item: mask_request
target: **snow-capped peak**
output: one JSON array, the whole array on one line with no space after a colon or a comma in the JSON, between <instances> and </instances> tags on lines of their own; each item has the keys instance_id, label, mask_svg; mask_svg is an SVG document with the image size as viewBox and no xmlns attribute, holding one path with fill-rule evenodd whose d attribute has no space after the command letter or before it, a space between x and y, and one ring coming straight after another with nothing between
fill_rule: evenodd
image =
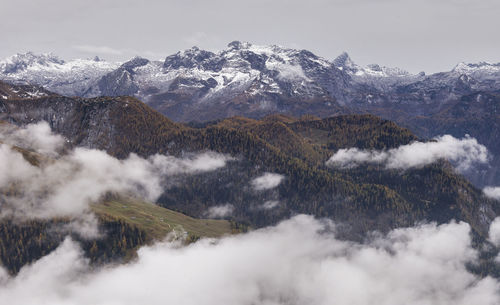
<instances>
[{"instance_id":1,"label":"snow-capped peak","mask_svg":"<svg viewBox=\"0 0 500 305\"><path fill-rule=\"evenodd\" d=\"M244 50L249 51L261 55L270 55L274 53L279 53L293 50L291 49L287 49L283 47L276 45L256 45L248 42L234 41L227 45L227 49L222 51L221 53L226 53L232 51Z\"/></svg>"},{"instance_id":2,"label":"snow-capped peak","mask_svg":"<svg viewBox=\"0 0 500 305\"><path fill-rule=\"evenodd\" d=\"M462 62L458 64L453 68L452 72L456 72L462 74L468 74L477 73L481 72L489 74L492 73L499 73L500 71L500 63L493 64L488 62L470 63L469 63Z\"/></svg>"},{"instance_id":3,"label":"snow-capped peak","mask_svg":"<svg viewBox=\"0 0 500 305\"><path fill-rule=\"evenodd\" d=\"M198 68L204 66L204 62L205 62L213 58L216 55L213 53L208 51L202 50L195 46L191 48L186 50L180 51L172 55L166 57L163 65L165 69L194 68Z\"/></svg>"},{"instance_id":4,"label":"snow-capped peak","mask_svg":"<svg viewBox=\"0 0 500 305\"><path fill-rule=\"evenodd\" d=\"M284 62L291 61L295 59L300 56L310 57L316 59L320 59L309 51L303 50L292 49L277 45L258 45L247 42L234 41L228 44L228 49L220 51L217 55L220 56L227 57L246 55L250 53L267 58L274 58L279 59Z\"/></svg>"},{"instance_id":5,"label":"snow-capped peak","mask_svg":"<svg viewBox=\"0 0 500 305\"><path fill-rule=\"evenodd\" d=\"M21 81L42 86L54 92L65 95L85 95L90 85L103 75L119 67L120 63L112 63L104 61L100 59L76 59L68 61L63 60L51 53L45 54L36 54L31 52L21 54L17 54L0 61L0 78L9 81Z\"/></svg>"},{"instance_id":6,"label":"snow-capped peak","mask_svg":"<svg viewBox=\"0 0 500 305\"><path fill-rule=\"evenodd\" d=\"M333 61L333 65L339 69L342 70L351 71L355 72L361 68L358 65L353 62L348 53L344 51L343 53L336 57Z\"/></svg>"},{"instance_id":7,"label":"snow-capped peak","mask_svg":"<svg viewBox=\"0 0 500 305\"><path fill-rule=\"evenodd\" d=\"M36 68L43 69L43 67L49 67L55 65L59 65L64 64L64 60L63 60L51 53L41 54L37 55L32 52L27 52L25 53L19 53L0 61L0 71L6 74L15 73L24 70L28 68Z\"/></svg>"},{"instance_id":8,"label":"snow-capped peak","mask_svg":"<svg viewBox=\"0 0 500 305\"><path fill-rule=\"evenodd\" d=\"M335 67L346 72L352 76L357 77L383 78L392 77L407 77L412 75L404 69L381 66L377 64L371 64L364 67L356 64L350 57L347 52L343 52L343 53L333 60L333 64Z\"/></svg>"},{"instance_id":9,"label":"snow-capped peak","mask_svg":"<svg viewBox=\"0 0 500 305\"><path fill-rule=\"evenodd\" d=\"M410 76L411 74L405 70L396 67L392 67L380 66L376 64L371 64L366 67L366 70L369 70L371 73L380 75L381 76L388 77L392 76L393 77L397 77Z\"/></svg>"},{"instance_id":10,"label":"snow-capped peak","mask_svg":"<svg viewBox=\"0 0 500 305\"><path fill-rule=\"evenodd\" d=\"M138 56L136 56L134 57L128 61L122 64L121 67L125 69L126 70L131 70L135 68L147 65L150 61L148 59Z\"/></svg>"},{"instance_id":11,"label":"snow-capped peak","mask_svg":"<svg viewBox=\"0 0 500 305\"><path fill-rule=\"evenodd\" d=\"M252 46L252 44L248 42L234 41L232 41L227 45L228 49L237 49L235 50L243 49L247 49Z\"/></svg>"}]
</instances>

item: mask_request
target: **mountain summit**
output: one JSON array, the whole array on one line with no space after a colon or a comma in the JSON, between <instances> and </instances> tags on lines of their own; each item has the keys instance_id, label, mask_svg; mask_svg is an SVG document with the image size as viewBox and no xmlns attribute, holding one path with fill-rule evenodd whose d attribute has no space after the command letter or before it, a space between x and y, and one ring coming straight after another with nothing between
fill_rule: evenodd
<instances>
[{"instance_id":1,"label":"mountain summit","mask_svg":"<svg viewBox=\"0 0 500 305\"><path fill-rule=\"evenodd\" d=\"M37 55L32 52L28 52L26 53L19 53L0 61L0 71L4 74L13 74L21 72L27 69L48 69L53 68L58 65L62 65L65 63L63 60L51 53Z\"/></svg>"}]
</instances>

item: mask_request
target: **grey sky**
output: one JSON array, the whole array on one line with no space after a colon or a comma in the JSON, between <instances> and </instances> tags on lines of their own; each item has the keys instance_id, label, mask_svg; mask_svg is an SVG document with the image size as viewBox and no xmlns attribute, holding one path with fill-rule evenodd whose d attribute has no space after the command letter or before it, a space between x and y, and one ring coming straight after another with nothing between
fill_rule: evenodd
<instances>
[{"instance_id":1,"label":"grey sky","mask_svg":"<svg viewBox=\"0 0 500 305\"><path fill-rule=\"evenodd\" d=\"M425 71L432 72L450 70L459 61L474 62L483 61L500 62L500 0L494 0L263 0L172 0L168 1L152 0L0 0L0 27L2 34L0 53L1 58L20 52L52 52L66 59L98 55L108 60L125 60L137 54L152 59L158 59L194 45L213 51L222 49L232 40L248 41L257 44L276 44L288 47L306 49L326 58L333 59L343 51L347 51L358 64L376 63L389 66L397 66L413 72Z\"/></svg>"}]
</instances>

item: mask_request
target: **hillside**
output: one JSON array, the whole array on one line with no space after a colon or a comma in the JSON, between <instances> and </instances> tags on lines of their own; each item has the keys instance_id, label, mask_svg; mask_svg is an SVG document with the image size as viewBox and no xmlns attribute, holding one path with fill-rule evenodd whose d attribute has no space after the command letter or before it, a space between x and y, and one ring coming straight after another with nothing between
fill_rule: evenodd
<instances>
[{"instance_id":1,"label":"hillside","mask_svg":"<svg viewBox=\"0 0 500 305\"><path fill-rule=\"evenodd\" d=\"M229 222L225 220L205 219L196 219L151 203L130 199L121 198L92 205L92 210L99 216L103 218L111 218L120 219L132 226L136 227L145 233L148 238L160 240L166 236L167 234L176 230L181 233L186 232L192 240L193 239L204 237L219 237L231 233L233 228Z\"/></svg>"},{"instance_id":2,"label":"hillside","mask_svg":"<svg viewBox=\"0 0 500 305\"><path fill-rule=\"evenodd\" d=\"M325 166L325 162L337 149L354 147L383 149L408 144L418 138L409 131L391 122L368 115L341 116L324 119L307 116L299 119L285 116L272 116L259 120L237 117L209 123L189 126L173 122L134 98L128 97L103 97L94 99L72 98L58 96L23 100L0 100L1 119L20 125L43 120L48 121L54 131L65 136L72 146L82 146L106 150L111 155L123 158L133 152L145 157L158 153L181 156L187 153L209 150L234 156L238 160L217 171L186 177L180 176L160 198L156 204L196 217L203 217L210 207L231 204L234 208L231 219L258 227L274 223L296 213L307 213L340 221L349 225L348 236L354 237L373 229L385 231L395 227L406 226L422 220L444 222L453 219L466 220L478 233L485 234L488 225L498 208L495 202L485 198L482 193L445 163L439 163L412 170L401 171L387 170L372 166L355 169L333 170ZM285 179L275 188L259 191L252 189L250 182L266 172L281 174ZM265 202L272 203L270 209L262 208Z\"/></svg>"},{"instance_id":3,"label":"hillside","mask_svg":"<svg viewBox=\"0 0 500 305\"><path fill-rule=\"evenodd\" d=\"M74 233L70 235L80 243L85 254L93 264L98 264L130 260L134 257L137 249L141 246L163 239L171 232L178 238L185 238L187 243L206 237L217 237L242 231L237 225L225 220L197 219L164 208L153 204L133 199L117 198L113 200L97 203L92 206L92 210L98 218L100 231L105 234L101 237L88 239ZM11 273L17 273L21 267L42 257L58 247L68 233L64 228L69 223L69 219L57 218L46 220L35 219L22 221L4 218L0 222L0 263Z\"/></svg>"}]
</instances>

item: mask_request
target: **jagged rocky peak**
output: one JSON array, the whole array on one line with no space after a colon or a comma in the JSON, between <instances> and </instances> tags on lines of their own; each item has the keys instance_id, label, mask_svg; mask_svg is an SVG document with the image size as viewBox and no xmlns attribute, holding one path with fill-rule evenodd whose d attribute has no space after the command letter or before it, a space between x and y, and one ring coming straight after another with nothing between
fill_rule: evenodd
<instances>
[{"instance_id":1,"label":"jagged rocky peak","mask_svg":"<svg viewBox=\"0 0 500 305\"><path fill-rule=\"evenodd\" d=\"M121 65L122 68L128 71L132 70L135 68L140 67L146 65L150 62L148 59L139 56L135 56L130 60L126 62Z\"/></svg>"},{"instance_id":2,"label":"jagged rocky peak","mask_svg":"<svg viewBox=\"0 0 500 305\"><path fill-rule=\"evenodd\" d=\"M137 56L128 61L124 63L117 69L113 71L108 73L100 78L97 83L98 88L101 95L115 96L124 95L132 95L137 93L139 89L138 85L134 81L134 75L136 75L135 69L149 64L150 62L148 59Z\"/></svg>"},{"instance_id":3,"label":"jagged rocky peak","mask_svg":"<svg viewBox=\"0 0 500 305\"><path fill-rule=\"evenodd\" d=\"M359 67L356 65L347 52L344 51L343 53L338 56L334 59L333 64L336 67L341 70L358 70Z\"/></svg>"},{"instance_id":4,"label":"jagged rocky peak","mask_svg":"<svg viewBox=\"0 0 500 305\"><path fill-rule=\"evenodd\" d=\"M373 71L380 72L384 71L383 70L381 66L377 64L370 64L366 66Z\"/></svg>"},{"instance_id":5,"label":"jagged rocky peak","mask_svg":"<svg viewBox=\"0 0 500 305\"><path fill-rule=\"evenodd\" d=\"M197 68L201 68L205 69L210 68L214 61L217 61L216 54L212 52L200 49L194 45L192 48L186 50L180 51L172 55L168 56L165 60L163 67L166 69L173 69L186 68L190 69Z\"/></svg>"},{"instance_id":6,"label":"jagged rocky peak","mask_svg":"<svg viewBox=\"0 0 500 305\"><path fill-rule=\"evenodd\" d=\"M343 52L343 53L333 60L333 64L335 67L357 77L368 77L372 78L383 77L391 77L412 76L408 71L395 67L391 67L381 66L377 64L370 64L364 67L357 64L353 61L347 52Z\"/></svg>"},{"instance_id":7,"label":"jagged rocky peak","mask_svg":"<svg viewBox=\"0 0 500 305\"><path fill-rule=\"evenodd\" d=\"M454 88L456 90L458 90L467 91L471 89L471 85L473 85L477 84L477 81L472 77L466 74L461 74L455 83Z\"/></svg>"},{"instance_id":8,"label":"jagged rocky peak","mask_svg":"<svg viewBox=\"0 0 500 305\"><path fill-rule=\"evenodd\" d=\"M371 64L366 67L370 70L381 74L381 76L410 76L411 74L407 71L403 69L396 67L391 67L381 66L377 64Z\"/></svg>"},{"instance_id":9,"label":"jagged rocky peak","mask_svg":"<svg viewBox=\"0 0 500 305\"><path fill-rule=\"evenodd\" d=\"M452 71L461 74L465 74L478 72L493 73L499 73L500 71L500 63L478 62L480 63L469 63L461 62L454 67Z\"/></svg>"},{"instance_id":10,"label":"jagged rocky peak","mask_svg":"<svg viewBox=\"0 0 500 305\"><path fill-rule=\"evenodd\" d=\"M237 54L247 54L250 52L259 55L269 57L287 57L292 54L298 55L302 53L306 54L310 54L315 55L305 50L300 51L293 49L286 48L278 45L256 45L248 42L234 41L229 43L226 50L223 50L220 54L224 55Z\"/></svg>"},{"instance_id":11,"label":"jagged rocky peak","mask_svg":"<svg viewBox=\"0 0 500 305\"><path fill-rule=\"evenodd\" d=\"M234 41L228 44L227 48L216 53L200 49L196 47L181 51L167 57L164 62L163 67L166 72L177 70L190 70L197 69L212 72L219 72L223 69L228 69L235 73L238 71L247 73L250 70L254 70L264 72L283 68L283 65L290 65L296 68L300 66L309 70L316 68L322 69L331 67L331 63L325 59L321 58L306 50L299 50L287 48L276 45L256 45L248 42Z\"/></svg>"},{"instance_id":12,"label":"jagged rocky peak","mask_svg":"<svg viewBox=\"0 0 500 305\"><path fill-rule=\"evenodd\" d=\"M24 53L19 53L10 57L9 57L4 60L0 61L0 71L6 74L13 73L23 70L33 66L48 66L58 64L64 64L64 60L63 60L51 53L40 54L36 54L32 52L28 52Z\"/></svg>"},{"instance_id":13,"label":"jagged rocky peak","mask_svg":"<svg viewBox=\"0 0 500 305\"><path fill-rule=\"evenodd\" d=\"M247 42L236 41L232 41L226 46L230 49L237 50L243 49L247 49L251 47L252 45L251 43Z\"/></svg>"},{"instance_id":14,"label":"jagged rocky peak","mask_svg":"<svg viewBox=\"0 0 500 305\"><path fill-rule=\"evenodd\" d=\"M298 79L305 79L303 73L322 73L327 69L331 69L331 62L314 54L307 50L301 50L289 48L277 45L257 45L246 42L234 41L229 44L227 49L221 52L220 55L226 58L234 66L244 66L247 62L252 69L268 73L265 71L278 71L281 77L293 74L296 76L302 75Z\"/></svg>"}]
</instances>

